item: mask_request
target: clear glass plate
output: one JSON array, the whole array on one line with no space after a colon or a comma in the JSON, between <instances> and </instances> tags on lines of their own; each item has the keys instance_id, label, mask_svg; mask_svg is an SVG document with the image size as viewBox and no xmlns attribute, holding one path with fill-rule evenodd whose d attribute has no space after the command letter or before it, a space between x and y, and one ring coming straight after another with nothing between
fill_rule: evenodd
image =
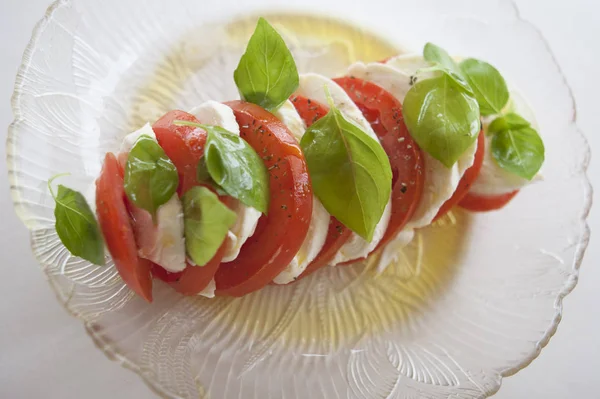
<instances>
[{"instance_id":1,"label":"clear glass plate","mask_svg":"<svg viewBox=\"0 0 600 399\"><path fill-rule=\"evenodd\" d=\"M275 0L202 2L191 0L57 1L36 28L18 73L13 100L14 119L7 142L10 185L16 210L31 232L32 247L61 304L84 323L95 344L109 357L138 373L156 393L166 397L277 398L482 398L497 392L503 376L511 375L532 361L552 336L561 317L562 298L573 289L589 235L586 219L591 203L591 188L585 174L590 148L576 127L572 95L543 38L535 28L520 19L511 2L412 0L349 2L326 0L306 0L283 6ZM46 180L57 173L72 172L65 182L91 196L104 152L116 150L124 135L172 108L188 109L207 99L226 100L237 96L231 75L258 14L267 17L283 31L297 57L300 71L316 70L329 75L339 75L352 60L377 60L405 50L419 50L426 41L434 41L455 53L478 57L492 62L524 93L535 110L547 150L543 181L524 190L503 211L473 215L458 210L433 226L418 231L414 241L403 253L400 261L378 276L369 265L329 268L288 287L270 287L241 299L212 299L183 297L156 281L153 305L134 297L111 265L98 267L69 256L53 230L53 202L46 188Z\"/></svg>"}]
</instances>

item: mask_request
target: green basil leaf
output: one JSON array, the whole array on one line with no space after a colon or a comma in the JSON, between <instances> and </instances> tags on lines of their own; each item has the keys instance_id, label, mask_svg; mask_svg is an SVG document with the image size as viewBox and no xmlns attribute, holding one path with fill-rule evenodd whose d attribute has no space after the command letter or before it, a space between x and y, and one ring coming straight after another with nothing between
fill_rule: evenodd
<instances>
[{"instance_id":1,"label":"green basil leaf","mask_svg":"<svg viewBox=\"0 0 600 399\"><path fill-rule=\"evenodd\" d=\"M434 66L431 68L427 68L417 71L417 73L422 72L428 72L439 71L444 73L457 83L462 89L471 94L473 93L471 88L463 75L460 67L446 51L440 47L432 43L426 43L423 52L423 56L426 61Z\"/></svg>"},{"instance_id":2,"label":"green basil leaf","mask_svg":"<svg viewBox=\"0 0 600 399\"><path fill-rule=\"evenodd\" d=\"M504 79L497 69L488 63L475 59L470 58L460 62L460 68L463 75L469 84L479 104L481 115L487 115L500 114L507 103L509 99L509 92L506 83Z\"/></svg>"},{"instance_id":3,"label":"green basil leaf","mask_svg":"<svg viewBox=\"0 0 600 399\"><path fill-rule=\"evenodd\" d=\"M421 148L446 166L451 167L471 144L476 140L480 129L479 110L477 100L464 91L450 78L446 74L442 76L417 82L408 92L403 103L403 113L405 121L411 135Z\"/></svg>"},{"instance_id":4,"label":"green basil leaf","mask_svg":"<svg viewBox=\"0 0 600 399\"><path fill-rule=\"evenodd\" d=\"M207 133L204 156L198 166L197 174L199 181L204 181L213 185L217 191L222 190L229 195L239 200L244 204L254 208L266 214L268 210L270 196L269 185L269 175L263 161L250 145L239 136L221 127L201 124L187 121L177 120L173 124L198 127L204 129ZM200 177L205 177L207 171L211 181L200 179Z\"/></svg>"},{"instance_id":5,"label":"green basil leaf","mask_svg":"<svg viewBox=\"0 0 600 399\"><path fill-rule=\"evenodd\" d=\"M219 200L218 196L208 188L199 186L200 187L194 187L186 192L182 198L184 214L184 222L185 242L187 254L197 266L204 266L213 258L226 237L228 230L236 222L236 213L231 210Z\"/></svg>"},{"instance_id":6,"label":"green basil leaf","mask_svg":"<svg viewBox=\"0 0 600 399\"><path fill-rule=\"evenodd\" d=\"M519 115L511 112L505 115L498 117L492 121L488 127L488 134L492 134L512 129L519 129L524 127L528 127L532 124L526 120Z\"/></svg>"},{"instance_id":7,"label":"green basil leaf","mask_svg":"<svg viewBox=\"0 0 600 399\"><path fill-rule=\"evenodd\" d=\"M63 185L59 185L57 195L53 191L51 185L53 178L48 183L49 189L55 201L55 208L54 212L55 220L55 227L60 240L70 253L98 265L104 265L104 244L102 235L99 226L89 205L82 194Z\"/></svg>"},{"instance_id":8,"label":"green basil leaf","mask_svg":"<svg viewBox=\"0 0 600 399\"><path fill-rule=\"evenodd\" d=\"M157 142L149 136L142 135L136 142L129 153L125 168L124 183L124 188L129 199L139 207L148 211L154 218L157 208L168 201L176 191L179 182L176 168Z\"/></svg>"},{"instance_id":9,"label":"green basil leaf","mask_svg":"<svg viewBox=\"0 0 600 399\"><path fill-rule=\"evenodd\" d=\"M277 32L264 18L260 18L254 32L249 41L246 49L234 73L234 79L241 96L245 100L256 104L270 111L274 111L286 101L299 85L299 78L297 68L293 57L282 38Z\"/></svg>"},{"instance_id":10,"label":"green basil leaf","mask_svg":"<svg viewBox=\"0 0 600 399\"><path fill-rule=\"evenodd\" d=\"M197 176L196 176L198 181L201 182L211 183L212 181L206 162L206 157L202 157L199 162L197 168Z\"/></svg>"},{"instance_id":11,"label":"green basil leaf","mask_svg":"<svg viewBox=\"0 0 600 399\"><path fill-rule=\"evenodd\" d=\"M543 142L536 130L528 126L522 126L517 128L502 131L494 134L491 145L492 154L497 163L504 169L510 172L529 180L533 178L542 166L545 156L545 150Z\"/></svg>"},{"instance_id":12,"label":"green basil leaf","mask_svg":"<svg viewBox=\"0 0 600 399\"><path fill-rule=\"evenodd\" d=\"M339 221L365 239L371 242L375 227L381 218L390 195L392 174L388 157L379 143L370 137L355 124L347 120L335 106L331 105L329 112L309 127L302 138L300 144L304 152L310 174L314 192L330 214L336 217Z\"/></svg>"}]
</instances>

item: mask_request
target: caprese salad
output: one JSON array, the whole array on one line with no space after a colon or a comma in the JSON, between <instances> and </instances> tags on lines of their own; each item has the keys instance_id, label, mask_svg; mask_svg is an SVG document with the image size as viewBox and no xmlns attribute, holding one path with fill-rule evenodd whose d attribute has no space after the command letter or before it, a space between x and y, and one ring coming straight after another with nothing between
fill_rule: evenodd
<instances>
[{"instance_id":1,"label":"caprese salad","mask_svg":"<svg viewBox=\"0 0 600 399\"><path fill-rule=\"evenodd\" d=\"M96 216L82 194L64 186L49 187L55 202L56 231L71 254L103 266L106 246L122 279L136 294L151 302L153 278L162 280L184 295L242 296L272 284L288 284L327 265L345 265L379 252L379 268L384 268L412 238L414 230L428 225L457 205L472 211L491 211L505 206L523 187L536 178L544 160L544 149L531 109L517 92L509 89L501 74L487 62L470 58L459 60L429 42L421 55L400 55L380 62L351 64L346 76L332 79L315 73L299 74L291 53L277 31L261 17L233 76L242 99L223 103L208 101L189 111L174 110L125 137L118 154L108 153L96 183Z\"/></svg>"}]
</instances>

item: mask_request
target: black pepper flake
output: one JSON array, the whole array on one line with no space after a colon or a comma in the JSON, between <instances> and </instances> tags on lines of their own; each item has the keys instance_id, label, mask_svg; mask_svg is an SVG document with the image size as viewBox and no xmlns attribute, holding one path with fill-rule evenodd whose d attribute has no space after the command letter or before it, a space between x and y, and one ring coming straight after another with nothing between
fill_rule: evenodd
<instances>
[{"instance_id":1,"label":"black pepper flake","mask_svg":"<svg viewBox=\"0 0 600 399\"><path fill-rule=\"evenodd\" d=\"M402 186L400 190L402 193L406 193L407 191L407 186L404 184L402 184Z\"/></svg>"},{"instance_id":2,"label":"black pepper flake","mask_svg":"<svg viewBox=\"0 0 600 399\"><path fill-rule=\"evenodd\" d=\"M316 122L318 118L318 115L315 115L312 120L311 123L311 124Z\"/></svg>"},{"instance_id":3,"label":"black pepper flake","mask_svg":"<svg viewBox=\"0 0 600 399\"><path fill-rule=\"evenodd\" d=\"M415 84L417 81L417 77L416 75L412 75L411 77L410 75L410 79L409 83L411 86Z\"/></svg>"},{"instance_id":4,"label":"black pepper flake","mask_svg":"<svg viewBox=\"0 0 600 399\"><path fill-rule=\"evenodd\" d=\"M295 103L298 101L298 97L293 97L292 102Z\"/></svg>"},{"instance_id":5,"label":"black pepper flake","mask_svg":"<svg viewBox=\"0 0 600 399\"><path fill-rule=\"evenodd\" d=\"M292 215L290 214L288 214L288 218L292 218Z\"/></svg>"},{"instance_id":6,"label":"black pepper flake","mask_svg":"<svg viewBox=\"0 0 600 399\"><path fill-rule=\"evenodd\" d=\"M287 210L287 205L283 204L285 205L281 205L281 208L285 210Z\"/></svg>"},{"instance_id":7,"label":"black pepper flake","mask_svg":"<svg viewBox=\"0 0 600 399\"><path fill-rule=\"evenodd\" d=\"M307 99L307 103L310 105L311 104L311 100L309 99Z\"/></svg>"}]
</instances>

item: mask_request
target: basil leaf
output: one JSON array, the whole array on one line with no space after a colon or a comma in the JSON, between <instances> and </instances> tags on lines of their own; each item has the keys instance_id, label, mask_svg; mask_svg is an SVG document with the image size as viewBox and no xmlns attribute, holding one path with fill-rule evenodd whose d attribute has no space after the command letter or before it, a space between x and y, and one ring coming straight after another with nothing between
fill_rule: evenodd
<instances>
[{"instance_id":1,"label":"basil leaf","mask_svg":"<svg viewBox=\"0 0 600 399\"><path fill-rule=\"evenodd\" d=\"M249 41L246 49L234 73L234 79L242 98L246 101L254 103L270 111L274 111L286 101L299 85L299 78L297 68L293 57L282 38L277 32L264 18L260 18L254 32Z\"/></svg>"},{"instance_id":2,"label":"basil leaf","mask_svg":"<svg viewBox=\"0 0 600 399\"><path fill-rule=\"evenodd\" d=\"M524 127L528 127L532 124L526 120L519 115L515 113L509 113L493 120L488 127L488 135L512 129L519 129Z\"/></svg>"},{"instance_id":3,"label":"basil leaf","mask_svg":"<svg viewBox=\"0 0 600 399\"><path fill-rule=\"evenodd\" d=\"M411 135L421 148L446 166L451 167L471 144L475 141L480 130L479 110L477 100L464 91L450 78L446 74L439 77L418 81L408 92L403 103L403 113L405 121Z\"/></svg>"},{"instance_id":4,"label":"basil leaf","mask_svg":"<svg viewBox=\"0 0 600 399\"><path fill-rule=\"evenodd\" d=\"M471 94L473 94L472 90L462 73L461 69L451 56L442 48L432 43L426 43L423 52L423 56L426 62L433 64L434 68L426 68L418 72L425 71L423 72L439 71L444 73L457 83L462 89Z\"/></svg>"},{"instance_id":5,"label":"basil leaf","mask_svg":"<svg viewBox=\"0 0 600 399\"><path fill-rule=\"evenodd\" d=\"M185 242L187 254L197 266L204 266L212 259L222 244L230 227L236 222L236 213L231 210L219 200L218 196L209 189L205 187L197 186L187 191L183 197L184 222Z\"/></svg>"},{"instance_id":6,"label":"basil leaf","mask_svg":"<svg viewBox=\"0 0 600 399\"><path fill-rule=\"evenodd\" d=\"M179 182L176 168L157 142L149 136L142 135L136 142L129 153L125 168L124 183L124 188L129 199L139 207L148 211L154 218L158 207L168 201L176 191Z\"/></svg>"},{"instance_id":7,"label":"basil leaf","mask_svg":"<svg viewBox=\"0 0 600 399\"><path fill-rule=\"evenodd\" d=\"M536 130L530 127L521 127L514 129L506 130L495 134L492 139L491 149L493 157L502 168L521 177L530 180L534 177L541 167L544 161L545 155L545 150L543 142Z\"/></svg>"},{"instance_id":8,"label":"basil leaf","mask_svg":"<svg viewBox=\"0 0 600 399\"><path fill-rule=\"evenodd\" d=\"M374 230L382 215L390 196L392 174L388 157L379 143L369 136L356 125L345 118L337 108L331 105L329 112L310 126L306 131L300 143L304 153L310 174L314 192L329 213L334 216L343 224L368 241L372 240Z\"/></svg>"},{"instance_id":9,"label":"basil leaf","mask_svg":"<svg viewBox=\"0 0 600 399\"><path fill-rule=\"evenodd\" d=\"M498 70L488 63L475 59L470 58L460 62L460 68L462 73L472 90L479 104L481 115L485 115L500 114L507 103L509 99L509 92L506 83L504 79Z\"/></svg>"},{"instance_id":10,"label":"basil leaf","mask_svg":"<svg viewBox=\"0 0 600 399\"><path fill-rule=\"evenodd\" d=\"M55 208L54 212L55 220L55 227L60 240L73 256L77 256L97 265L105 265L103 237L98 224L90 207L82 194L63 185L59 185L57 195L53 191L51 185L53 178L48 181L49 190L55 201Z\"/></svg>"},{"instance_id":11,"label":"basil leaf","mask_svg":"<svg viewBox=\"0 0 600 399\"><path fill-rule=\"evenodd\" d=\"M244 204L254 208L266 214L268 210L270 196L269 185L269 175L263 161L250 145L239 136L219 126L211 126L177 119L174 124L198 127L204 129L207 133L204 156L198 165L197 174L198 180L213 184L217 191L222 190L229 195L239 200ZM206 171L211 179L206 181Z\"/></svg>"}]
</instances>

